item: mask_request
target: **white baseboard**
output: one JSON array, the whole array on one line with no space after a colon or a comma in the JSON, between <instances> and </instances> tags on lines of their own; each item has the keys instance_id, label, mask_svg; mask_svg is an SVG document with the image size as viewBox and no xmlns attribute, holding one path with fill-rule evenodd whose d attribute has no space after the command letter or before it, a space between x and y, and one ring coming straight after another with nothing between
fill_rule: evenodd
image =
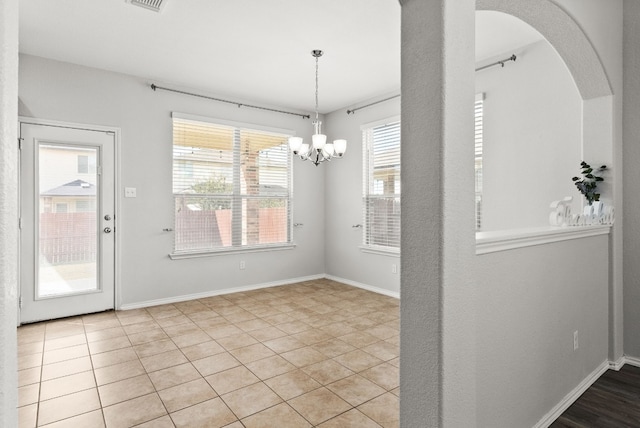
<instances>
[{"instance_id":1,"label":"white baseboard","mask_svg":"<svg viewBox=\"0 0 640 428\"><path fill-rule=\"evenodd\" d=\"M626 362L626 358L623 356L618 359L619 360L613 361L609 361L609 368L613 370L618 371L624 366Z\"/></svg>"},{"instance_id":2,"label":"white baseboard","mask_svg":"<svg viewBox=\"0 0 640 428\"><path fill-rule=\"evenodd\" d=\"M238 287L216 290L200 293L189 294L160 299L157 299L120 305L118 310L128 310L181 302L185 301L198 299L239 292L243 292L272 287L325 278L331 280L339 282L359 288L398 299L400 298L399 292L395 292L377 287L364 284L346 279L324 274L319 274L305 277L293 278L284 280Z\"/></svg>"},{"instance_id":3,"label":"white baseboard","mask_svg":"<svg viewBox=\"0 0 640 428\"><path fill-rule=\"evenodd\" d=\"M120 305L119 310L128 310L181 302L233 293L249 291L266 288L290 284L307 281L325 278L324 274L295 278L278 281L251 285L204 292L177 296L166 298L139 302Z\"/></svg>"},{"instance_id":4,"label":"white baseboard","mask_svg":"<svg viewBox=\"0 0 640 428\"><path fill-rule=\"evenodd\" d=\"M547 428L569 407L601 376L610 368L610 361L604 361L574 389L566 396L548 413L533 427L536 428Z\"/></svg>"},{"instance_id":5,"label":"white baseboard","mask_svg":"<svg viewBox=\"0 0 640 428\"><path fill-rule=\"evenodd\" d=\"M400 298L400 293L373 286L342 278L331 275L325 275L324 277L327 279L353 286L359 288L369 291L384 295L398 299Z\"/></svg>"},{"instance_id":6,"label":"white baseboard","mask_svg":"<svg viewBox=\"0 0 640 428\"><path fill-rule=\"evenodd\" d=\"M624 359L625 364L628 364L632 366L639 367L640 367L640 359L635 357L625 356Z\"/></svg>"}]
</instances>

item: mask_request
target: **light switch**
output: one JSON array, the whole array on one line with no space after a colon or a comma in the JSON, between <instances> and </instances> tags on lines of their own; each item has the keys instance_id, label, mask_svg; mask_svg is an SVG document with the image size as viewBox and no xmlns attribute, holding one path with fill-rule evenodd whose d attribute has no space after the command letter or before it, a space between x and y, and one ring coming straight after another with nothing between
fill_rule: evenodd
<instances>
[{"instance_id":1,"label":"light switch","mask_svg":"<svg viewBox=\"0 0 640 428\"><path fill-rule=\"evenodd\" d=\"M135 198L136 196L136 188L126 187L125 190L125 197L128 198Z\"/></svg>"}]
</instances>

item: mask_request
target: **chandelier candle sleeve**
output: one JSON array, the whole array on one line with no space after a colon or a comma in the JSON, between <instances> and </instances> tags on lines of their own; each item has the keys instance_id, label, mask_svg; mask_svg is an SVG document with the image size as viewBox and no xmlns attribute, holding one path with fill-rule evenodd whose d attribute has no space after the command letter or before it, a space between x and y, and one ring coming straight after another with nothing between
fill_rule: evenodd
<instances>
[{"instance_id":1,"label":"chandelier candle sleeve","mask_svg":"<svg viewBox=\"0 0 640 428\"><path fill-rule=\"evenodd\" d=\"M312 50L312 56L316 59L315 92L315 119L313 122L314 128L314 132L311 145L303 142L303 138L299 137L289 137L289 146L294 155L298 156L303 160L310 160L316 167L320 162L329 161L333 158L341 158L346 151L347 141L343 139L334 140L333 143L327 143L327 136L322 134L321 127L322 123L319 119L318 106L318 59L324 53L320 50Z\"/></svg>"}]
</instances>

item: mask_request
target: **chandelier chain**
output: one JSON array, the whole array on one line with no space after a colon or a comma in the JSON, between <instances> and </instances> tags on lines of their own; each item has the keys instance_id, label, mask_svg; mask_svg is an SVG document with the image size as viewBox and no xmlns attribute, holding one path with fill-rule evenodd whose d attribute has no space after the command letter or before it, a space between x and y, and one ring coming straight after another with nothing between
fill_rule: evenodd
<instances>
[{"instance_id":1,"label":"chandelier chain","mask_svg":"<svg viewBox=\"0 0 640 428\"><path fill-rule=\"evenodd\" d=\"M316 61L315 88L315 108L316 122L318 119L318 100L319 94L318 96L319 90L319 82L318 84L319 78L319 70L318 72L319 66L319 56L314 57Z\"/></svg>"}]
</instances>

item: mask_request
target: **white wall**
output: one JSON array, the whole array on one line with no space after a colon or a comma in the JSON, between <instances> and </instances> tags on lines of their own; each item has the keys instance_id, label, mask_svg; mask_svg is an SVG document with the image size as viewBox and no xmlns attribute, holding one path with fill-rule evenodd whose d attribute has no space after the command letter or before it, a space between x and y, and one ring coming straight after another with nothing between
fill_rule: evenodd
<instances>
[{"instance_id":1,"label":"white wall","mask_svg":"<svg viewBox=\"0 0 640 428\"><path fill-rule=\"evenodd\" d=\"M517 54L517 61L507 63L504 68L494 67L476 73L476 93L485 92L484 118L482 231L487 231L548 226L549 204L566 196L574 196L573 212L578 213L582 205L583 197L574 186L570 178L579 173L579 166L582 159L582 99L571 76L561 58L549 43L543 40L513 52L506 52L498 56L502 58L513 53Z\"/></svg>"},{"instance_id":2,"label":"white wall","mask_svg":"<svg viewBox=\"0 0 640 428\"><path fill-rule=\"evenodd\" d=\"M145 79L29 56L20 56L20 114L36 118L119 127L122 132L121 151L121 187L117 194L120 207L117 234L120 245L121 292L119 302L126 305L133 305L148 301L291 279L324 274L324 168L311 168L309 164L294 160L294 222L303 223L304 227L293 229L296 249L178 260L172 260L167 256L172 250L172 235L161 230L173 226L172 169L172 111L292 130L309 139L312 128L310 121L302 118L243 108L173 93L151 90ZM137 187L137 199L123 198L123 187ZM239 260L246 260L246 270L239 270Z\"/></svg>"},{"instance_id":3,"label":"white wall","mask_svg":"<svg viewBox=\"0 0 640 428\"><path fill-rule=\"evenodd\" d=\"M17 318L17 272L18 268L17 225L18 212L17 197L18 174L17 125L18 63L18 0L0 0L0 326L0 427L18 427L17 404L17 342L15 325Z\"/></svg>"},{"instance_id":4,"label":"white wall","mask_svg":"<svg viewBox=\"0 0 640 428\"><path fill-rule=\"evenodd\" d=\"M364 223L362 202L363 182L363 149L361 125L400 115L400 99L396 98L358 111L348 116L345 108L327 115L327 130L330 138L344 138L348 140L348 150L343 159L334 161L323 166L326 170L325 187L325 249L326 271L329 275L377 288L399 296L400 273L392 273L392 265L400 266L400 259L398 255L373 254L364 252L360 248L363 242L363 229L351 226Z\"/></svg>"}]
</instances>

